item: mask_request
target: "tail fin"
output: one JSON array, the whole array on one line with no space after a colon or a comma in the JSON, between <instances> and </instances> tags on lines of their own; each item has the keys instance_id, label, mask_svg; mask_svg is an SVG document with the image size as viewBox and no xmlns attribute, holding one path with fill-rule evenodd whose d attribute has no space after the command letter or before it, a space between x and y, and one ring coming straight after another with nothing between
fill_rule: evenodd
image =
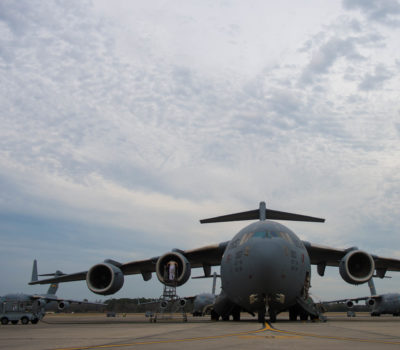
<instances>
[{"instance_id":1,"label":"tail fin","mask_svg":"<svg viewBox=\"0 0 400 350\"><path fill-rule=\"evenodd\" d=\"M57 283L52 283L49 287L47 294L54 295L55 295L58 289L59 284ZM53 274L45 274L48 275L55 275L53 276L57 277L64 275L65 274L58 270ZM41 276L43 276L42 274Z\"/></svg>"},{"instance_id":2,"label":"tail fin","mask_svg":"<svg viewBox=\"0 0 400 350\"><path fill-rule=\"evenodd\" d=\"M38 281L37 263L37 262L36 258L33 262L32 272L31 281L31 282Z\"/></svg>"}]
</instances>

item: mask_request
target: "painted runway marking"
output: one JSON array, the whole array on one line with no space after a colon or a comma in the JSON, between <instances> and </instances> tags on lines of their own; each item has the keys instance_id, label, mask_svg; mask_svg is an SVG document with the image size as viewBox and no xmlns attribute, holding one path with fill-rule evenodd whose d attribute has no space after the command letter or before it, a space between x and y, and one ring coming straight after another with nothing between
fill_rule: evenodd
<instances>
[{"instance_id":1,"label":"painted runway marking","mask_svg":"<svg viewBox=\"0 0 400 350\"><path fill-rule=\"evenodd\" d=\"M280 330L271 326L270 324L266 323L266 326L267 330L274 332L291 335L297 335L303 337L310 337L315 338L326 339L346 341L357 342L370 343L387 344L391 344L400 345L400 341L394 341L375 339L355 338L349 337L345 337L322 335L315 334L290 331Z\"/></svg>"},{"instance_id":2,"label":"painted runway marking","mask_svg":"<svg viewBox=\"0 0 400 350\"><path fill-rule=\"evenodd\" d=\"M333 336L299 332L282 330L273 327L268 323L266 323L263 328L258 330L221 335L198 337L178 339L157 340L151 341L140 341L129 343L117 344L97 345L76 347L60 348L54 350L85 350L96 349L119 348L131 346L174 343L200 341L204 340L219 339L231 337L237 337L241 339L272 339L270 340L279 339L301 339L305 337L354 342L400 345L400 341L395 341L375 339L371 339L347 337ZM279 335L274 335L262 334L260 333L267 331L274 333L279 333Z\"/></svg>"},{"instance_id":3,"label":"painted runway marking","mask_svg":"<svg viewBox=\"0 0 400 350\"><path fill-rule=\"evenodd\" d=\"M198 337L178 339L174 339L154 341L140 341L131 343L119 344L98 345L77 347L59 348L54 350L80 350L97 349L101 349L132 346L141 345L162 344L169 343L188 342L204 340L217 339L225 338L230 337L237 337L255 334L269 330L265 325L264 327L258 330L243 332L229 334L212 336Z\"/></svg>"}]
</instances>

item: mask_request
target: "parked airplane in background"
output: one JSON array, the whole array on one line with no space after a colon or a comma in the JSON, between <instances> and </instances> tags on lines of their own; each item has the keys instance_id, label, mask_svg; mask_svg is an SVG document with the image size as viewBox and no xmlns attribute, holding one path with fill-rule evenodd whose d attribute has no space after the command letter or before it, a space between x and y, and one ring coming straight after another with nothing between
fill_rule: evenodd
<instances>
[{"instance_id":1,"label":"parked airplane in background","mask_svg":"<svg viewBox=\"0 0 400 350\"><path fill-rule=\"evenodd\" d=\"M58 288L58 283L52 283L48 289L47 294L22 294L24 293L8 294L0 297L0 303L1 307L0 314L1 323L6 324L10 321L17 324L19 319L24 323L30 320L34 324L44 317L46 308L52 304L56 303L59 310L61 311L67 309L71 303L86 304L104 305L106 304L89 302L84 300L77 300L61 298L58 298L55 294ZM60 271L54 273L38 275L37 270L37 261L34 260L33 265L31 283L38 281L38 276L53 276L56 278L66 275ZM15 313L23 315L19 318L15 318Z\"/></svg>"},{"instance_id":2,"label":"parked airplane in background","mask_svg":"<svg viewBox=\"0 0 400 350\"><path fill-rule=\"evenodd\" d=\"M366 305L371 308L371 316L379 316L382 314L391 314L394 316L400 316L400 293L389 293L377 295L375 287L372 277L368 282L370 290L371 296L362 297L345 299L336 300L327 302L323 302L323 304L340 303L345 303L348 309L352 309L354 307L354 303L364 300Z\"/></svg>"},{"instance_id":3,"label":"parked airplane in background","mask_svg":"<svg viewBox=\"0 0 400 350\"><path fill-rule=\"evenodd\" d=\"M232 315L237 320L240 316L239 310L243 310L253 314L258 313L259 322L264 322L267 308L271 322L275 320L277 313L288 310L292 320L319 316L309 296L311 273L311 264L316 264L319 275L323 276L326 266L338 266L341 277L350 284L361 284L369 281L375 273L379 277L383 278L388 270L400 272L400 260L379 257L353 247L346 249L338 249L313 244L299 239L297 235L284 225L266 219L317 222L324 222L324 219L266 209L265 203L261 201L259 209L199 221L204 223L251 220L260 220L243 228L229 241L190 250L175 249L162 255L148 259L123 263L108 259L101 263L92 266L89 270L34 282L30 284L44 284L85 280L89 289L96 294L105 295L113 294L122 288L124 281L124 275L141 274L145 281L150 280L154 271L159 281L166 285L179 286L187 282L193 268L203 267L205 276L211 276L211 266L221 266L222 291L214 303L214 312L225 319ZM177 269L173 279L169 279L167 267L171 261L177 263Z\"/></svg>"},{"instance_id":4,"label":"parked airplane in background","mask_svg":"<svg viewBox=\"0 0 400 350\"><path fill-rule=\"evenodd\" d=\"M212 292L210 293L203 293L196 295L193 301L193 316L203 316L207 314L211 314L214 303L217 296L215 292L216 286L216 281L217 277L220 277L215 271L212 276L213 280L212 288ZM201 277L192 277L195 278L206 278L203 276L199 276Z\"/></svg>"}]
</instances>

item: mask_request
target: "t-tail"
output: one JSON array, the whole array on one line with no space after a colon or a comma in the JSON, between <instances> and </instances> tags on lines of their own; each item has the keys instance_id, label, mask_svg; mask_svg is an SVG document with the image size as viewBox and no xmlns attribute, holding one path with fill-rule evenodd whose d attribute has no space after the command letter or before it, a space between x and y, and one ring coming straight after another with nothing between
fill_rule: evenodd
<instances>
[{"instance_id":1,"label":"t-tail","mask_svg":"<svg viewBox=\"0 0 400 350\"><path fill-rule=\"evenodd\" d=\"M31 281L32 282L38 281L38 276L52 276L57 277L65 275L65 274L58 270L55 273L43 274L38 275L37 262L36 258L33 262L32 274ZM58 283L53 283L52 285L51 283L47 292L48 295L55 295L58 289Z\"/></svg>"}]
</instances>

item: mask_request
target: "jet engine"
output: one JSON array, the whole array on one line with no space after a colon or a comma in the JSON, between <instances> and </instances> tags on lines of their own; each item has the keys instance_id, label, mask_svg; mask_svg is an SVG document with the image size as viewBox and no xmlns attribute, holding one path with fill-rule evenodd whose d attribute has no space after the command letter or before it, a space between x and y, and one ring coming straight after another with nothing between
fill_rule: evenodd
<instances>
[{"instance_id":1,"label":"jet engine","mask_svg":"<svg viewBox=\"0 0 400 350\"><path fill-rule=\"evenodd\" d=\"M34 306L39 308L43 307L47 304L45 300L41 299L37 299L34 303Z\"/></svg>"},{"instance_id":2,"label":"jet engine","mask_svg":"<svg viewBox=\"0 0 400 350\"><path fill-rule=\"evenodd\" d=\"M355 285L364 283L368 281L372 278L375 268L375 264L373 259L371 255L361 250L352 250L347 253L341 260L339 266L339 271L342 278L347 282Z\"/></svg>"},{"instance_id":3,"label":"jet engine","mask_svg":"<svg viewBox=\"0 0 400 350\"><path fill-rule=\"evenodd\" d=\"M58 304L58 309L61 311L67 309L69 306L70 305L69 302L65 301L60 301Z\"/></svg>"},{"instance_id":4,"label":"jet engine","mask_svg":"<svg viewBox=\"0 0 400 350\"><path fill-rule=\"evenodd\" d=\"M366 305L371 307L375 305L375 300L376 299L370 298L366 300Z\"/></svg>"},{"instance_id":5,"label":"jet engine","mask_svg":"<svg viewBox=\"0 0 400 350\"><path fill-rule=\"evenodd\" d=\"M97 294L105 295L109 295L115 293L121 289L123 285L124 281L124 275L120 268L110 263L105 262L93 266L87 273L86 278L87 285L89 289L93 292Z\"/></svg>"},{"instance_id":6,"label":"jet engine","mask_svg":"<svg viewBox=\"0 0 400 350\"><path fill-rule=\"evenodd\" d=\"M346 303L347 308L351 309L352 308L354 307L354 302L351 300L347 300Z\"/></svg>"},{"instance_id":7,"label":"jet engine","mask_svg":"<svg viewBox=\"0 0 400 350\"><path fill-rule=\"evenodd\" d=\"M178 252L170 252L163 255L157 260L156 267L156 271L157 277L160 282L168 286L178 286L182 285L187 282L190 276L191 272L191 268L190 264L185 256ZM170 267L172 263L173 267L173 272Z\"/></svg>"}]
</instances>

